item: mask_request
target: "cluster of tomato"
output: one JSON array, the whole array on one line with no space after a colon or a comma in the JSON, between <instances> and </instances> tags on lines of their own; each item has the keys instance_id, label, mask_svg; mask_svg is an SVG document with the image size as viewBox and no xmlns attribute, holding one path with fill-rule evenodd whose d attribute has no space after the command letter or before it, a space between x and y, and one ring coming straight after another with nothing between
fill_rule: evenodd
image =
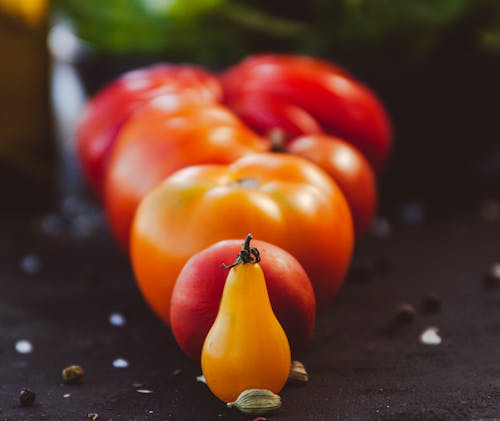
<instances>
[{"instance_id":1,"label":"cluster of tomato","mask_svg":"<svg viewBox=\"0 0 500 421\"><path fill-rule=\"evenodd\" d=\"M129 252L138 285L147 302L160 318L171 326L180 347L198 362L205 337L216 316L227 274L220 263L231 263L239 251L242 239L250 232L257 238L271 303L287 335L293 354L306 343L312 332L317 308L324 309L339 290L351 258L354 240L364 233L373 218L376 206L376 172L383 167L391 148L391 126L386 112L374 93L343 70L327 62L302 56L262 55L248 58L217 76L193 65L156 65L127 73L103 89L89 101L77 133L78 152L86 178L104 204L112 231L122 248Z\"/></svg>"}]
</instances>

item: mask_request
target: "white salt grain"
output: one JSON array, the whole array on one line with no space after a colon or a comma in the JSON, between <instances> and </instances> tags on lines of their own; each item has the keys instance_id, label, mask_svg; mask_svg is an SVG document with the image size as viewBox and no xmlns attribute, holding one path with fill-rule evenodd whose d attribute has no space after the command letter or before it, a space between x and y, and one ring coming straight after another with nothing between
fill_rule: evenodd
<instances>
[{"instance_id":1,"label":"white salt grain","mask_svg":"<svg viewBox=\"0 0 500 421\"><path fill-rule=\"evenodd\" d=\"M27 340L20 340L16 342L15 347L16 351L19 353L24 354L28 354L32 352L33 352L33 346L31 342Z\"/></svg>"},{"instance_id":2,"label":"white salt grain","mask_svg":"<svg viewBox=\"0 0 500 421\"><path fill-rule=\"evenodd\" d=\"M112 313L111 313L108 318L108 321L111 325L119 327L122 327L126 325L126 320L123 314L116 312Z\"/></svg>"},{"instance_id":3,"label":"white salt grain","mask_svg":"<svg viewBox=\"0 0 500 421\"><path fill-rule=\"evenodd\" d=\"M122 358L118 358L113 361L113 367L118 368L125 368L129 366L129 365L128 361Z\"/></svg>"},{"instance_id":4,"label":"white salt grain","mask_svg":"<svg viewBox=\"0 0 500 421\"><path fill-rule=\"evenodd\" d=\"M441 344L442 340L442 339L439 334L439 329L436 327L429 327L423 331L420 336L420 341L422 344L429 345L437 345Z\"/></svg>"}]
</instances>

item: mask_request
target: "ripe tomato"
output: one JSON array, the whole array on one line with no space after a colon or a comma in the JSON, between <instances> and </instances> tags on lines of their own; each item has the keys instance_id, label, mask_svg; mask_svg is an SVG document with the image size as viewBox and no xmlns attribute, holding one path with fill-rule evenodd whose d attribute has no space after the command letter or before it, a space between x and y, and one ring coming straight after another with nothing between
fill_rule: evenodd
<instances>
[{"instance_id":1,"label":"ripe tomato","mask_svg":"<svg viewBox=\"0 0 500 421\"><path fill-rule=\"evenodd\" d=\"M77 129L77 150L79 159L86 178L92 188L100 197L106 167L117 133L133 112L151 99L159 96L163 97L164 103L170 102L174 108L180 104L216 102L221 99L221 88L216 78L199 67L188 65L178 65L158 64L149 67L136 70L126 73L97 93L87 104L82 118Z\"/></svg>"},{"instance_id":2,"label":"ripe tomato","mask_svg":"<svg viewBox=\"0 0 500 421\"><path fill-rule=\"evenodd\" d=\"M136 207L147 192L167 176L179 169L191 165L211 163L218 164L227 164L248 153L264 151L268 148L268 141L258 136L244 126L237 117L224 107L214 104L195 104L180 107L174 110L164 107L162 98L157 98L135 112L121 129L109 162L105 180L104 197L107 216L113 233L122 247L127 251L128 247L130 227Z\"/></svg>"},{"instance_id":3,"label":"ripe tomato","mask_svg":"<svg viewBox=\"0 0 500 421\"><path fill-rule=\"evenodd\" d=\"M377 189L375 176L369 163L359 151L350 144L339 138L322 134L315 134L294 139L285 147L289 152L303 157L315 163L329 174L337 183L344 194L351 210L356 236L359 237L367 231L375 215L377 202Z\"/></svg>"},{"instance_id":4,"label":"ripe tomato","mask_svg":"<svg viewBox=\"0 0 500 421\"><path fill-rule=\"evenodd\" d=\"M318 122L307 112L302 108L275 96L262 93L251 93L242 95L231 101L231 109L248 125L262 135L267 136L278 128L286 140L306 133L321 133L322 129Z\"/></svg>"},{"instance_id":5,"label":"ripe tomato","mask_svg":"<svg viewBox=\"0 0 500 421\"><path fill-rule=\"evenodd\" d=\"M172 295L170 311L170 324L175 338L180 348L196 362L200 361L201 350L206 336L216 318L228 272L221 264L231 264L242 248L242 240L225 240L216 243L192 256L184 266L176 282ZM259 264L263 270L270 299L273 310L287 336L293 355L304 348L312 333L315 321L316 305L314 293L310 280L299 262L291 255L281 248L263 241L253 240L251 246L257 248L261 257Z\"/></svg>"},{"instance_id":6,"label":"ripe tomato","mask_svg":"<svg viewBox=\"0 0 500 421\"><path fill-rule=\"evenodd\" d=\"M195 253L218 241L229 238L243 238L249 231L256 237L285 249L301 263L312 282L318 309L324 309L339 290L351 258L354 237L351 215L343 194L330 177L315 165L302 158L287 154L266 154L247 155L229 165L209 165L188 167L173 174L144 198L136 212L131 234L131 259L137 283L146 300L155 312L168 324L171 293L177 277L184 264Z\"/></svg>"},{"instance_id":7,"label":"ripe tomato","mask_svg":"<svg viewBox=\"0 0 500 421\"><path fill-rule=\"evenodd\" d=\"M301 109L315 120L325 132L342 137L360 149L376 169L381 169L390 154L391 146L391 125L385 109L374 93L343 70L324 61L307 57L280 55L261 55L248 58L222 74L220 78L223 88L226 103L237 110L245 110L242 115L249 124L253 124L258 131L265 133L277 127L287 131L290 126L295 130L303 127L295 121L293 114L288 117L288 123L282 124L284 115L281 110L277 112L277 117L273 118L268 115L264 118L259 108L254 106L256 96L262 95ZM304 130L303 134L311 133ZM273 112L270 106L268 112ZM286 135L298 134L293 132Z\"/></svg>"}]
</instances>

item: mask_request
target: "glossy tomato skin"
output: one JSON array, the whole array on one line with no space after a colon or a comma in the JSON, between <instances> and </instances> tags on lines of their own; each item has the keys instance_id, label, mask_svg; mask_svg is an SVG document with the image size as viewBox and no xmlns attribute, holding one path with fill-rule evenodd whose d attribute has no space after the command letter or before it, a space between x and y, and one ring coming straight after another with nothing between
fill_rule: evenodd
<instances>
[{"instance_id":1,"label":"glossy tomato skin","mask_svg":"<svg viewBox=\"0 0 500 421\"><path fill-rule=\"evenodd\" d=\"M355 145L367 158L378 171L383 168L390 154L392 142L392 131L390 121L384 106L372 91L341 69L324 61L302 56L280 55L260 55L248 58L222 74L220 78L224 92L225 102L231 107L235 107L249 95L264 95L278 99L303 110L315 119L317 123L326 132L343 138ZM282 125L282 129L287 130L287 125ZM253 118L261 123L262 119ZM298 133L286 133L293 136ZM253 120L247 116L247 121ZM309 134L305 130L302 134Z\"/></svg>"},{"instance_id":2,"label":"glossy tomato skin","mask_svg":"<svg viewBox=\"0 0 500 421\"><path fill-rule=\"evenodd\" d=\"M351 210L357 239L369 229L375 215L377 206L377 191L376 178L372 168L368 162L360 152L350 144L339 138L323 134L314 134L296 138L286 145L287 151L307 159L314 163L327 172L338 185L344 194Z\"/></svg>"},{"instance_id":3,"label":"glossy tomato skin","mask_svg":"<svg viewBox=\"0 0 500 421\"><path fill-rule=\"evenodd\" d=\"M241 249L242 240L223 240L197 253L188 260L176 281L172 296L170 311L170 325L175 338L181 349L196 362L200 361L201 350L206 336L216 318L228 271L222 267L222 263L231 264ZM284 250L267 242L252 240L251 246L259 250L261 258L260 265L264 273L268 292L273 310L288 338L292 352L295 355L302 350L310 338L314 326L316 309L314 293L310 280L302 267L294 257Z\"/></svg>"},{"instance_id":4,"label":"glossy tomato skin","mask_svg":"<svg viewBox=\"0 0 500 421\"><path fill-rule=\"evenodd\" d=\"M87 104L84 111L83 116L77 128L77 152L86 180L99 197L102 192L102 185L107 163L117 135L123 125L137 108L143 105L153 98L161 96L174 107L182 104L216 102L220 101L222 94L220 85L215 77L204 70L195 66L187 65L156 64L151 66L131 71L123 75L95 94Z\"/></svg>"},{"instance_id":5,"label":"glossy tomato skin","mask_svg":"<svg viewBox=\"0 0 500 421\"><path fill-rule=\"evenodd\" d=\"M224 107L214 104L194 104L182 106L175 110L165 109L162 101L153 100L135 113L123 127L115 144L105 177L104 198L106 212L112 232L124 250L128 250L130 226L136 209L140 201L149 190L173 172L187 166L211 163L218 164L228 164L248 153L264 151L269 147L269 142L251 131L232 113Z\"/></svg>"},{"instance_id":6,"label":"glossy tomato skin","mask_svg":"<svg viewBox=\"0 0 500 421\"><path fill-rule=\"evenodd\" d=\"M240 96L231 101L231 108L247 125L263 136L269 136L274 130L279 129L286 140L307 133L321 133L322 129L318 122L307 112L302 108L294 105L273 95L269 95L265 93L249 93Z\"/></svg>"},{"instance_id":7,"label":"glossy tomato skin","mask_svg":"<svg viewBox=\"0 0 500 421\"><path fill-rule=\"evenodd\" d=\"M214 243L229 238L244 238L249 231L257 238L285 249L301 263L312 282L318 310L324 309L338 292L351 258L354 236L351 215L346 201L339 188L326 173L305 159L287 154L250 154L227 166L213 165L188 167L173 174L143 199L135 215L131 235L131 260L138 286L149 305L165 322L169 322L170 299L177 276L188 259L194 254Z\"/></svg>"}]
</instances>

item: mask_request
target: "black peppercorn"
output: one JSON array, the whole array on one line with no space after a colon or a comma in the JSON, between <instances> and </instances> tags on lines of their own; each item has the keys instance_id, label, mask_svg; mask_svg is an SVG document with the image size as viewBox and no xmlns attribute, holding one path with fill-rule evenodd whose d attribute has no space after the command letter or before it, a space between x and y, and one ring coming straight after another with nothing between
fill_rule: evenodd
<instances>
[{"instance_id":1,"label":"black peppercorn","mask_svg":"<svg viewBox=\"0 0 500 421\"><path fill-rule=\"evenodd\" d=\"M35 403L36 395L32 390L25 388L21 390L19 398L22 406L31 406Z\"/></svg>"}]
</instances>

